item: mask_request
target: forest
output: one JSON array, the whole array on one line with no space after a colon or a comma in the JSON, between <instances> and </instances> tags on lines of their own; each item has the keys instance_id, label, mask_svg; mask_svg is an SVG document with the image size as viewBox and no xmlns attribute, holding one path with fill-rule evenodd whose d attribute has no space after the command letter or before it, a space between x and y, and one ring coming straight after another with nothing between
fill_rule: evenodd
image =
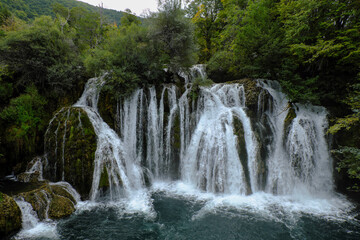
<instances>
[{"instance_id":1,"label":"forest","mask_svg":"<svg viewBox=\"0 0 360 240\"><path fill-rule=\"evenodd\" d=\"M180 1L172 0L160 1L159 11L140 18L132 14L130 10L120 15L108 16L102 8L90 9L71 0L53 1L0 1L0 176L23 171L25 163L43 152L45 131L54 112L73 103L79 97L87 79L109 71L109 76L104 89L113 99L129 95L138 87L168 83L178 83L182 81L179 71L199 63L207 65L208 79L197 84L219 83L245 78L278 80L289 99L289 105L300 103L309 103L326 107L331 121L328 134L333 136L333 156L336 162L336 168L344 177L343 190L359 191L360 169L360 0L186 0L184 10Z\"/></svg>"}]
</instances>

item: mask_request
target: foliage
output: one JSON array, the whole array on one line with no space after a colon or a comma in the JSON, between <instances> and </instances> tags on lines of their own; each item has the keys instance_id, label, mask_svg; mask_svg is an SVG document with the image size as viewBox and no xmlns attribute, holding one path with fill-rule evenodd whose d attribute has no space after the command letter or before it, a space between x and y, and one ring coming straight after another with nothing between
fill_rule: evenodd
<instances>
[{"instance_id":1,"label":"foliage","mask_svg":"<svg viewBox=\"0 0 360 240\"><path fill-rule=\"evenodd\" d=\"M19 18L28 21L33 20L37 17L44 15L55 17L55 13L53 12L53 8L54 4L59 4L69 9L76 8L82 8L89 12L94 13L98 13L100 12L99 8L88 4L84 2L72 0L1 0L2 4ZM120 24L120 20L124 13L115 10L105 9L101 9L102 15L104 15L105 21L108 23L113 23Z\"/></svg>"},{"instance_id":2,"label":"foliage","mask_svg":"<svg viewBox=\"0 0 360 240\"><path fill-rule=\"evenodd\" d=\"M356 84L352 87L353 89L350 94L344 101L350 108L352 112L352 114L337 119L334 125L332 125L329 129L329 133L334 134L339 131L343 129L349 130L355 125L359 124L360 122L360 83Z\"/></svg>"},{"instance_id":3,"label":"foliage","mask_svg":"<svg viewBox=\"0 0 360 240\"><path fill-rule=\"evenodd\" d=\"M196 47L194 42L193 27L189 19L185 18L185 11L181 9L181 1L175 0L170 0L162 3L159 13L153 13L149 20L149 27L150 37L156 49L160 50L161 58L160 60L171 72L176 73L183 68L189 67L196 62L196 57L195 53Z\"/></svg>"},{"instance_id":4,"label":"foliage","mask_svg":"<svg viewBox=\"0 0 360 240\"><path fill-rule=\"evenodd\" d=\"M16 143L18 150L25 149L30 153L34 151L33 147L37 136L39 131L46 127L42 123L42 119L45 115L45 111L44 107L47 101L41 96L39 94L37 90L34 86L30 86L26 89L25 93L16 98L11 99L10 105L3 109L0 114L1 119L2 119L9 123L7 130L6 129L8 141Z\"/></svg>"},{"instance_id":5,"label":"foliage","mask_svg":"<svg viewBox=\"0 0 360 240\"><path fill-rule=\"evenodd\" d=\"M329 133L334 134L345 131L349 132L350 131L354 132L355 136L351 137L356 141L350 141L346 144L349 146L341 146L337 149L332 151L333 155L339 160L337 167L338 171L345 170L350 178L356 181L351 185L350 189L356 191L360 191L360 189L356 182L359 182L360 178L360 147L359 142L358 131L360 124L360 84L358 83L353 85L351 91L349 95L343 102L348 105L352 112L353 113L343 117L337 118L334 125L331 126L328 131ZM346 138L350 138L349 137L346 133Z\"/></svg>"},{"instance_id":6,"label":"foliage","mask_svg":"<svg viewBox=\"0 0 360 240\"><path fill-rule=\"evenodd\" d=\"M341 147L341 148L337 150L333 150L332 153L341 160L338 164L337 169L340 172L344 168L347 172L348 176L353 179L360 180L360 150L359 148L349 147ZM350 187L350 190L359 191L360 191L360 189L358 185L355 184Z\"/></svg>"},{"instance_id":7,"label":"foliage","mask_svg":"<svg viewBox=\"0 0 360 240\"><path fill-rule=\"evenodd\" d=\"M195 33L196 39L200 49L199 56L199 60L201 63L209 60L211 56L216 52L216 40L219 36L220 31L224 24L224 20L220 15L222 9L223 11L223 1L219 0L195 0L190 2L188 6L187 11L188 15L192 18L192 21L195 25Z\"/></svg>"},{"instance_id":8,"label":"foliage","mask_svg":"<svg viewBox=\"0 0 360 240\"><path fill-rule=\"evenodd\" d=\"M77 70L76 53L67 38L59 29L59 28L50 17L42 17L36 19L33 24L17 31L11 31L7 33L7 36L0 41L0 48L2 52L0 59L2 66L6 66L6 72L3 76L2 79L8 82L12 82L15 89L20 92L27 87L34 84L43 93L51 94L55 97L72 88L73 83L76 79Z\"/></svg>"},{"instance_id":9,"label":"foliage","mask_svg":"<svg viewBox=\"0 0 360 240\"><path fill-rule=\"evenodd\" d=\"M162 67L159 63L160 55L151 43L149 38L147 29L139 25L139 22L135 21L129 25L116 28L109 29L107 36L103 44L89 52L84 59L84 63L87 70L91 75L101 74L102 71L107 71L111 73L104 90L110 90L116 98L117 96L130 94L135 88L148 83L156 83L163 78L161 77L163 73Z\"/></svg>"},{"instance_id":10,"label":"foliage","mask_svg":"<svg viewBox=\"0 0 360 240\"><path fill-rule=\"evenodd\" d=\"M289 1L282 0L279 4L280 19L283 24L285 32L285 36L284 40L288 47L294 61L298 66L297 70L302 79L297 80L290 80L291 88L299 89L303 86L309 86L312 91L313 98L317 98L321 104L331 106L346 93L348 84L353 84L359 69L359 43L360 35L359 28L360 6L358 1L337 1L325 0L319 1L311 0ZM294 99L306 101L308 99ZM304 89L299 92L305 93Z\"/></svg>"}]
</instances>

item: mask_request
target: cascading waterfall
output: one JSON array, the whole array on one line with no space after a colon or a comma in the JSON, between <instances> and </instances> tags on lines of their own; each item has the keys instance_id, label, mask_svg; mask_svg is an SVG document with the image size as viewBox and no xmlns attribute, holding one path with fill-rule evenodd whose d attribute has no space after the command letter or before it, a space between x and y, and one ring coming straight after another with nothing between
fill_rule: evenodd
<instances>
[{"instance_id":1,"label":"cascading waterfall","mask_svg":"<svg viewBox=\"0 0 360 240\"><path fill-rule=\"evenodd\" d=\"M304 190L308 193L313 195L319 193L328 194L333 191L332 163L330 155L327 147L327 143L325 137L325 132L327 127L326 112L324 108L311 106L302 106L300 105L296 111L296 117L289 128L289 132L285 144L286 149L289 154L289 156L291 167L291 175L294 180L294 189Z\"/></svg>"},{"instance_id":2,"label":"cascading waterfall","mask_svg":"<svg viewBox=\"0 0 360 240\"><path fill-rule=\"evenodd\" d=\"M327 125L326 111L323 107L305 106L298 104L295 107L294 113L296 115L289 125L285 127L285 122L288 121L290 106L285 95L281 93L280 85L276 82L264 81L259 81L259 85L271 95L267 100L270 107L268 109L262 110L262 114L266 115L266 120L270 127L273 140L268 148L269 156L267 160L268 168L268 175L266 189L267 192L278 194L304 194L308 195L321 194L329 194L333 192L332 162L325 137ZM262 109L263 101L267 101L262 94L259 98L259 104L258 109Z\"/></svg>"},{"instance_id":3,"label":"cascading waterfall","mask_svg":"<svg viewBox=\"0 0 360 240\"><path fill-rule=\"evenodd\" d=\"M300 105L293 107L294 117L289 119L290 107L287 99L276 82L259 80L257 84L259 91L257 109L248 110L245 85L239 83L225 84L214 84L210 87L199 87L194 90L190 84L186 84L182 94L180 89L173 85L165 85L161 88L150 87L136 90L130 97L117 101L116 128L118 134L103 121L97 109L100 88L105 82L104 77L90 79L86 85L83 95L73 106L85 110L94 128L97 138L92 185L89 199L96 200L103 195L100 183L101 176L107 176L109 184L108 195L111 200L129 196L133 191L143 189L146 182L180 180L206 192L247 195L261 191L279 195L302 193L310 194L319 193L329 193L333 192L331 159L325 138L326 120L326 112L323 108L307 107ZM203 66L196 66L190 72L197 72L190 75L206 78Z\"/></svg>"},{"instance_id":4,"label":"cascading waterfall","mask_svg":"<svg viewBox=\"0 0 360 240\"><path fill-rule=\"evenodd\" d=\"M124 148L124 144L115 131L108 126L101 118L97 110L97 103L98 103L100 87L105 83L104 79L106 75L101 76L103 77L90 79L87 83L84 91L78 102L73 105L75 107L79 107L85 110L94 128L97 138L97 148L95 154L93 179L90 197L91 200L95 200L99 198L101 192L99 186L101 176L105 170L108 176L110 199L115 200L125 196L129 196L132 190L141 189L143 185L143 180L142 171L140 166L136 159L130 159Z\"/></svg>"},{"instance_id":5,"label":"cascading waterfall","mask_svg":"<svg viewBox=\"0 0 360 240\"><path fill-rule=\"evenodd\" d=\"M294 194L294 189L303 189L305 193L332 192L331 160L325 138L326 118L326 111L321 108L297 106L295 118L285 124L289 109L288 101L276 82L258 80L260 91L257 109L257 117L249 118L244 85L238 84L215 84L211 87L200 87L195 98L191 85L186 85L182 95L177 95L180 91L174 86L164 86L158 93L154 87L138 90L129 98L119 102L118 127L129 156L138 164L142 163L153 181L179 179L207 192L219 192L244 195L264 190L267 192L281 195ZM266 149L266 159L261 159L260 146ZM206 76L202 72L199 76Z\"/></svg>"},{"instance_id":6,"label":"cascading waterfall","mask_svg":"<svg viewBox=\"0 0 360 240\"><path fill-rule=\"evenodd\" d=\"M250 173L257 172L252 168L256 168L256 143L251 128L250 120L246 115L243 109L245 105L244 96L245 95L243 87L238 85L216 85L211 88L203 88L199 99L197 113L200 118L196 128L191 138L191 141L182 158L183 165L181 170L183 180L190 182L203 189L210 192L222 192L236 194L245 194L249 192L247 180L244 173L244 167L249 167ZM248 166L242 166L237 147L237 137L234 133L234 119L239 119L243 125L245 141L247 142L246 149L248 158L243 160ZM251 173L250 180L255 189L254 178Z\"/></svg>"},{"instance_id":7,"label":"cascading waterfall","mask_svg":"<svg viewBox=\"0 0 360 240\"><path fill-rule=\"evenodd\" d=\"M293 186L290 174L290 164L288 160L288 156L284 149L283 142L285 133L284 130L285 121L288 111L288 102L286 97L280 90L279 84L275 82L271 82L259 81L259 85L263 88L264 91L271 96L267 98L262 94L259 95L258 108L265 117L265 124L269 125L270 132L269 134L273 140L268 145L267 149L269 157L266 161L267 163L268 175L266 185L266 191L271 193L280 194L286 194L290 192ZM265 103L268 107L266 109L262 107ZM267 100L267 103L262 102Z\"/></svg>"}]
</instances>

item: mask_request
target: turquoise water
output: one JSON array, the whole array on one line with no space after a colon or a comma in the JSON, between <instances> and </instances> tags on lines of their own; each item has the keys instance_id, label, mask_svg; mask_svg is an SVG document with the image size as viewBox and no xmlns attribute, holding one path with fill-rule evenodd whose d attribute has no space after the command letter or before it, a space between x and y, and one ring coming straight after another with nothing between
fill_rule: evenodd
<instances>
[{"instance_id":1,"label":"turquoise water","mask_svg":"<svg viewBox=\"0 0 360 240\"><path fill-rule=\"evenodd\" d=\"M222 239L226 240L235 239L324 239L360 239L360 225L358 208L340 196L328 198L283 197L262 193L249 196L221 195L194 192L187 190L179 190L179 186L172 185L164 188L154 189L148 192L141 192L134 195L133 199L116 202L102 202L98 203L84 202L78 204L76 213L70 217L56 222L42 223L43 225L24 232L18 236L18 239L33 239L37 240L54 239L92 239L96 240L125 239L150 239L169 240L192 239L197 240Z\"/></svg>"},{"instance_id":2,"label":"turquoise water","mask_svg":"<svg viewBox=\"0 0 360 240\"><path fill-rule=\"evenodd\" d=\"M286 212L273 206L273 212L278 218L272 218L246 209L239 209L235 207L219 207L200 216L194 217L205 206L205 202L200 202L179 198L170 197L157 192L153 197L153 207L157 217L152 219L142 214L118 214L119 209L112 207L102 207L81 212L58 224L58 229L61 239L185 239L264 239L360 239L359 223L354 219L334 219L303 213L297 213L293 217L286 216Z\"/></svg>"}]
</instances>

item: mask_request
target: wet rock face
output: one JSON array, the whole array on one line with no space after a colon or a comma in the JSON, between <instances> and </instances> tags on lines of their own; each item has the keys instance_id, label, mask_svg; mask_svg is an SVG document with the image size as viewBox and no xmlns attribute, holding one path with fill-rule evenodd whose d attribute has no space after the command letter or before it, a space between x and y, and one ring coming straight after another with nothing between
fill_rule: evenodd
<instances>
[{"instance_id":1,"label":"wet rock face","mask_svg":"<svg viewBox=\"0 0 360 240\"><path fill-rule=\"evenodd\" d=\"M50 123L45 138L45 152L47 160L47 165L44 169L44 178L55 182L58 181L67 181L78 191L83 199L88 199L88 195L90 191L92 182L94 165L94 160L96 148L96 135L93 127L85 111L79 108L73 107L64 108L58 112Z\"/></svg>"},{"instance_id":2,"label":"wet rock face","mask_svg":"<svg viewBox=\"0 0 360 240\"><path fill-rule=\"evenodd\" d=\"M43 220L48 218L53 220L63 218L71 215L75 211L76 199L60 184L50 184L45 181L42 186L34 190L27 192L21 193L16 197L23 198L26 202L30 203L33 209L37 214L39 220Z\"/></svg>"},{"instance_id":3,"label":"wet rock face","mask_svg":"<svg viewBox=\"0 0 360 240\"><path fill-rule=\"evenodd\" d=\"M21 213L20 209L14 200L14 199L0 192L0 239L2 239L6 236L10 235L17 232L17 231L21 229L22 223Z\"/></svg>"},{"instance_id":4,"label":"wet rock face","mask_svg":"<svg viewBox=\"0 0 360 240\"><path fill-rule=\"evenodd\" d=\"M258 104L258 101L259 95L262 90L262 88L258 86L257 85L257 81L252 79L247 78L243 78L245 79L231 81L226 83L232 84L231 83L235 84L236 83L244 86L245 91L246 103L247 108L252 111L256 112Z\"/></svg>"}]
</instances>

